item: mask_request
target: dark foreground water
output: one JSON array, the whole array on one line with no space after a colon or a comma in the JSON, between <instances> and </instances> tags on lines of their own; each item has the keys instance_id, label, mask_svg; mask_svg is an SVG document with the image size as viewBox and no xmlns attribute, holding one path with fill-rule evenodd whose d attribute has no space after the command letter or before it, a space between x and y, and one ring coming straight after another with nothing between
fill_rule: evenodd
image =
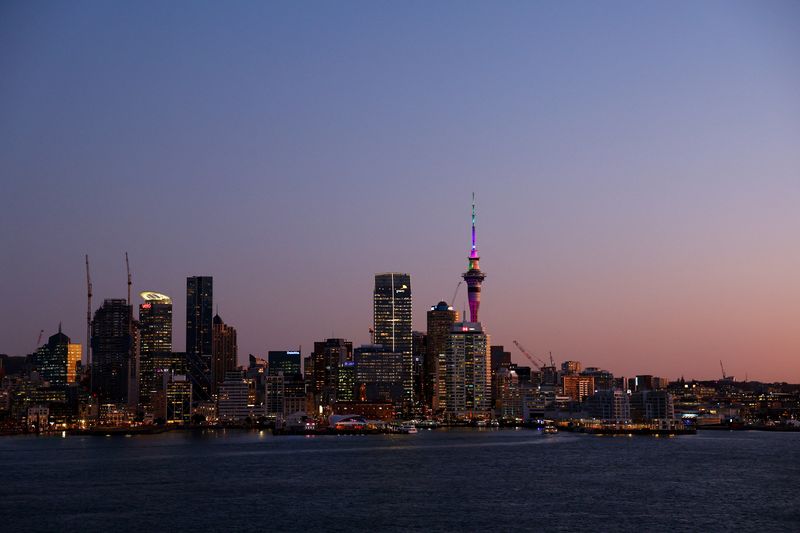
<instances>
[{"instance_id":1,"label":"dark foreground water","mask_svg":"<svg viewBox=\"0 0 800 533\"><path fill-rule=\"evenodd\" d=\"M260 432L195 433L183 432L134 437L8 437L0 439L0 531L80 531L393 530L437 530L656 531L800 531L800 433L709 432L677 438L601 437L563 433L549 437L532 430L437 430L411 435L316 437L276 437Z\"/></svg>"}]
</instances>

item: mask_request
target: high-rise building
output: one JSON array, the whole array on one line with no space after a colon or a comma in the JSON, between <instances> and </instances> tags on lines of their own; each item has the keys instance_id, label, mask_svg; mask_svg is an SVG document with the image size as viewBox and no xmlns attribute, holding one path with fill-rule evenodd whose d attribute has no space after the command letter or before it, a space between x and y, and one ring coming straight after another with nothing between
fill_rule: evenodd
<instances>
[{"instance_id":1,"label":"high-rise building","mask_svg":"<svg viewBox=\"0 0 800 533\"><path fill-rule=\"evenodd\" d=\"M462 275L468 287L468 298L470 313L470 322L475 323L479 322L479 310L481 298L481 285L486 276L480 269L479 264L479 256L476 245L475 208L475 201L473 192L472 213L472 240L471 251L468 260L468 271Z\"/></svg>"},{"instance_id":2,"label":"high-rise building","mask_svg":"<svg viewBox=\"0 0 800 533\"><path fill-rule=\"evenodd\" d=\"M355 390L356 392L355 382L356 370L354 361L345 361L339 365L337 373L337 385L336 402L353 402L355 399Z\"/></svg>"},{"instance_id":3,"label":"high-rise building","mask_svg":"<svg viewBox=\"0 0 800 533\"><path fill-rule=\"evenodd\" d=\"M193 354L210 356L212 352L213 304L213 278L209 276L187 277L186 301L186 354Z\"/></svg>"},{"instance_id":4,"label":"high-rise building","mask_svg":"<svg viewBox=\"0 0 800 533\"><path fill-rule=\"evenodd\" d=\"M218 407L218 416L220 420L227 421L232 421L243 420L250 416L252 411L250 403L250 380L245 378L243 372L235 371L226 374L222 383L219 388L217 401Z\"/></svg>"},{"instance_id":5,"label":"high-rise building","mask_svg":"<svg viewBox=\"0 0 800 533\"><path fill-rule=\"evenodd\" d=\"M300 351L268 351L268 367L271 374L276 373L280 371L287 375L290 374L301 374L301 355Z\"/></svg>"},{"instance_id":6,"label":"high-rise building","mask_svg":"<svg viewBox=\"0 0 800 533\"><path fill-rule=\"evenodd\" d=\"M33 365L43 380L49 382L51 387L60 387L75 381L77 363L80 359L81 345L71 343L70 338L62 333L60 323L58 332L49 338L47 344L39 347L33 355ZM77 359L74 357L77 349Z\"/></svg>"},{"instance_id":7,"label":"high-rise building","mask_svg":"<svg viewBox=\"0 0 800 533\"><path fill-rule=\"evenodd\" d=\"M595 393L594 381L594 377L574 374L562 375L562 384L564 395L576 401L581 402Z\"/></svg>"},{"instance_id":8,"label":"high-rise building","mask_svg":"<svg viewBox=\"0 0 800 533\"><path fill-rule=\"evenodd\" d=\"M78 378L77 369L81 361L82 353L82 348L81 344L73 343L69 343L67 349L67 384L78 383Z\"/></svg>"},{"instance_id":9,"label":"high-rise building","mask_svg":"<svg viewBox=\"0 0 800 533\"><path fill-rule=\"evenodd\" d=\"M405 397L404 401L413 402L414 398L413 360L412 341L412 299L410 274L389 272L375 275L375 282L373 298L374 321L373 325L374 335L374 343L383 345L391 353L401 353L403 362L402 379Z\"/></svg>"},{"instance_id":10,"label":"high-rise building","mask_svg":"<svg viewBox=\"0 0 800 533\"><path fill-rule=\"evenodd\" d=\"M511 367L511 353L504 350L504 345L490 346L490 351L492 390L492 406L496 408L502 392L501 388L503 384L503 380L507 379L507 375L503 375L502 379L497 379L502 370L509 370ZM519 383L519 374L514 370L514 377Z\"/></svg>"},{"instance_id":11,"label":"high-rise building","mask_svg":"<svg viewBox=\"0 0 800 533\"><path fill-rule=\"evenodd\" d=\"M480 418L488 415L491 407L491 371L489 357L489 337L484 333L480 323L461 322L455 324L449 336L446 350L443 376L445 383L445 397L440 399L440 407L443 403L445 415L451 418Z\"/></svg>"},{"instance_id":12,"label":"high-rise building","mask_svg":"<svg viewBox=\"0 0 800 533\"><path fill-rule=\"evenodd\" d=\"M92 334L92 356L93 388L101 403L126 404L131 407L135 407L138 401L138 326L132 319L132 306L124 299L106 299L101 307L96 310L91 326Z\"/></svg>"},{"instance_id":13,"label":"high-rise building","mask_svg":"<svg viewBox=\"0 0 800 533\"><path fill-rule=\"evenodd\" d=\"M267 416L273 416L273 412L278 405L282 406L284 416L305 410L305 382L301 369L301 354L299 350L291 350L287 351L268 351L268 370L267 393L268 397L273 403L267 410ZM278 402L276 394L281 394Z\"/></svg>"},{"instance_id":14,"label":"high-rise building","mask_svg":"<svg viewBox=\"0 0 800 533\"><path fill-rule=\"evenodd\" d=\"M224 380L227 373L235 371L237 367L237 333L235 328L224 323L224 322L218 314L213 317L212 352L211 379L212 390L212 394L216 393L219 386Z\"/></svg>"},{"instance_id":15,"label":"high-rise building","mask_svg":"<svg viewBox=\"0 0 800 533\"><path fill-rule=\"evenodd\" d=\"M577 374L581 372L582 366L580 361L568 360L561 363L561 370L562 374Z\"/></svg>"},{"instance_id":16,"label":"high-rise building","mask_svg":"<svg viewBox=\"0 0 800 533\"><path fill-rule=\"evenodd\" d=\"M440 393L439 386L444 387L444 382L439 382L439 371L440 363L443 363L447 345L448 338L453 326L459 319L459 313L443 301L441 301L427 312L427 324L426 353L424 363L423 381L424 403L435 410L439 409L439 397Z\"/></svg>"},{"instance_id":17,"label":"high-rise building","mask_svg":"<svg viewBox=\"0 0 800 533\"><path fill-rule=\"evenodd\" d=\"M342 363L353 360L353 342L338 338L330 338L325 341L314 343L314 350L312 354L313 368L313 381L312 388L317 398L317 405L325 406L333 404L336 400L336 396L338 385L338 369Z\"/></svg>"},{"instance_id":18,"label":"high-rise building","mask_svg":"<svg viewBox=\"0 0 800 533\"><path fill-rule=\"evenodd\" d=\"M142 405L147 406L151 404L151 398L157 387L157 382L155 366L157 355L172 352L172 300L166 295L150 291L140 292L140 295L144 301L139 307L140 363L139 400Z\"/></svg>"},{"instance_id":19,"label":"high-rise building","mask_svg":"<svg viewBox=\"0 0 800 533\"><path fill-rule=\"evenodd\" d=\"M412 331L412 351L413 359L412 372L414 395L415 403L421 406L426 405L424 402L425 397L424 384L424 368L427 349L427 336L426 332L416 331Z\"/></svg>"},{"instance_id":20,"label":"high-rise building","mask_svg":"<svg viewBox=\"0 0 800 533\"><path fill-rule=\"evenodd\" d=\"M366 402L386 402L401 403L405 397L402 379L402 372L403 354L391 352L382 345L369 344L360 346L354 350L356 396L359 401Z\"/></svg>"},{"instance_id":21,"label":"high-rise building","mask_svg":"<svg viewBox=\"0 0 800 533\"><path fill-rule=\"evenodd\" d=\"M594 418L609 422L621 423L631 420L631 409L629 396L623 391L616 389L603 389L586 398L586 408L589 415Z\"/></svg>"},{"instance_id":22,"label":"high-rise building","mask_svg":"<svg viewBox=\"0 0 800 533\"><path fill-rule=\"evenodd\" d=\"M500 366L493 375L493 385L496 391L494 408L497 415L502 418L507 419L522 419L522 389L516 371L511 369L507 366Z\"/></svg>"}]
</instances>

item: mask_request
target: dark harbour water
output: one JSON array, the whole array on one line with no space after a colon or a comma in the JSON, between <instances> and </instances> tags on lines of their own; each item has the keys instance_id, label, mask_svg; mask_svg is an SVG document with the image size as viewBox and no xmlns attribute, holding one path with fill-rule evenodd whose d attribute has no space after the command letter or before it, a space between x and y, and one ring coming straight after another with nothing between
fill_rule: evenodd
<instances>
[{"instance_id":1,"label":"dark harbour water","mask_svg":"<svg viewBox=\"0 0 800 533\"><path fill-rule=\"evenodd\" d=\"M138 437L6 437L0 439L0 531L218 531L359 530L486 531L532 530L547 531L800 531L800 433L710 432L677 438L601 437L563 433L549 437L530 430L435 430L414 435L302 437L278 437L256 432L198 433L180 432Z\"/></svg>"}]
</instances>

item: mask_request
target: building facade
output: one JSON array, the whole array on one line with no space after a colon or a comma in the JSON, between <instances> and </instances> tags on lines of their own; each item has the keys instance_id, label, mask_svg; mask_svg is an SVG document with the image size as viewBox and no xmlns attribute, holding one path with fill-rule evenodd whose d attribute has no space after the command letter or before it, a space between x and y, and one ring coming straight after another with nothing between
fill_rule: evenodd
<instances>
[{"instance_id":1,"label":"building facade","mask_svg":"<svg viewBox=\"0 0 800 533\"><path fill-rule=\"evenodd\" d=\"M210 356L212 352L213 302L213 278L208 276L187 277L186 294L186 350L187 354L193 354Z\"/></svg>"},{"instance_id":2,"label":"building facade","mask_svg":"<svg viewBox=\"0 0 800 533\"><path fill-rule=\"evenodd\" d=\"M459 319L459 313L443 301L441 301L427 312L427 325L426 354L424 362L423 390L425 404L435 410L439 409L440 386L444 388L444 383L439 381L439 368L444 360L448 339L453 326Z\"/></svg>"},{"instance_id":3,"label":"building facade","mask_svg":"<svg viewBox=\"0 0 800 533\"><path fill-rule=\"evenodd\" d=\"M139 305L140 364L139 385L139 402L146 407L151 404L151 398L157 387L156 368L156 362L157 354L168 353L172 352L172 301L168 296L150 291L146 291L139 294L145 301Z\"/></svg>"},{"instance_id":4,"label":"building facade","mask_svg":"<svg viewBox=\"0 0 800 533\"><path fill-rule=\"evenodd\" d=\"M374 343L383 345L390 353L400 353L402 357L401 381L404 389L404 400L408 402L414 402L412 322L412 298L410 274L390 272L375 275L375 282L373 296L373 321Z\"/></svg>"},{"instance_id":5,"label":"building facade","mask_svg":"<svg viewBox=\"0 0 800 533\"><path fill-rule=\"evenodd\" d=\"M212 394L216 394L219 386L224 380L227 373L235 371L237 367L238 344L237 343L237 333L235 328L224 323L219 315L213 316L212 339L211 376L211 390Z\"/></svg>"},{"instance_id":6,"label":"building facade","mask_svg":"<svg viewBox=\"0 0 800 533\"><path fill-rule=\"evenodd\" d=\"M445 364L440 377L445 383L444 413L447 418L483 418L489 415L491 407L491 371L489 357L489 338L483 331L481 323L461 322L455 324L449 336L445 357Z\"/></svg>"},{"instance_id":7,"label":"building facade","mask_svg":"<svg viewBox=\"0 0 800 533\"><path fill-rule=\"evenodd\" d=\"M132 306L124 299L106 299L101 307L96 310L91 326L92 336L92 388L101 403L112 404L125 404L131 407L136 407L138 400L138 326L132 319Z\"/></svg>"}]
</instances>

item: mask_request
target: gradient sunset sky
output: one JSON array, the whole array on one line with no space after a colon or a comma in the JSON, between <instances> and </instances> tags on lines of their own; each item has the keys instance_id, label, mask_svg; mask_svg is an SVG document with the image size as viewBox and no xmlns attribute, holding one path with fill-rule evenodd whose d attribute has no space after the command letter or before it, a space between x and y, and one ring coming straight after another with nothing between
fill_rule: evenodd
<instances>
[{"instance_id":1,"label":"gradient sunset sky","mask_svg":"<svg viewBox=\"0 0 800 533\"><path fill-rule=\"evenodd\" d=\"M495 344L505 344L517 362L528 363L511 345L514 338L539 355L552 351L556 360L573 359L623 375L647 373L674 378L718 378L720 358L729 374L752 379L800 382L800 2L55 2L5 1L0 9L0 352L19 356L33 351L40 328L51 336L62 320L64 332L83 344L85 333L84 253L91 255L95 302L126 295L124 252L130 255L135 290L163 291L175 299L174 346L184 350L185 276L213 275L220 316L239 330L239 358L303 345L334 336L367 343L374 273L394 270L412 274L415 329L425 330L425 312L440 299L450 299L468 260L471 192L478 196L478 248L486 275L480 315ZM466 307L463 287L455 307Z\"/></svg>"}]
</instances>

